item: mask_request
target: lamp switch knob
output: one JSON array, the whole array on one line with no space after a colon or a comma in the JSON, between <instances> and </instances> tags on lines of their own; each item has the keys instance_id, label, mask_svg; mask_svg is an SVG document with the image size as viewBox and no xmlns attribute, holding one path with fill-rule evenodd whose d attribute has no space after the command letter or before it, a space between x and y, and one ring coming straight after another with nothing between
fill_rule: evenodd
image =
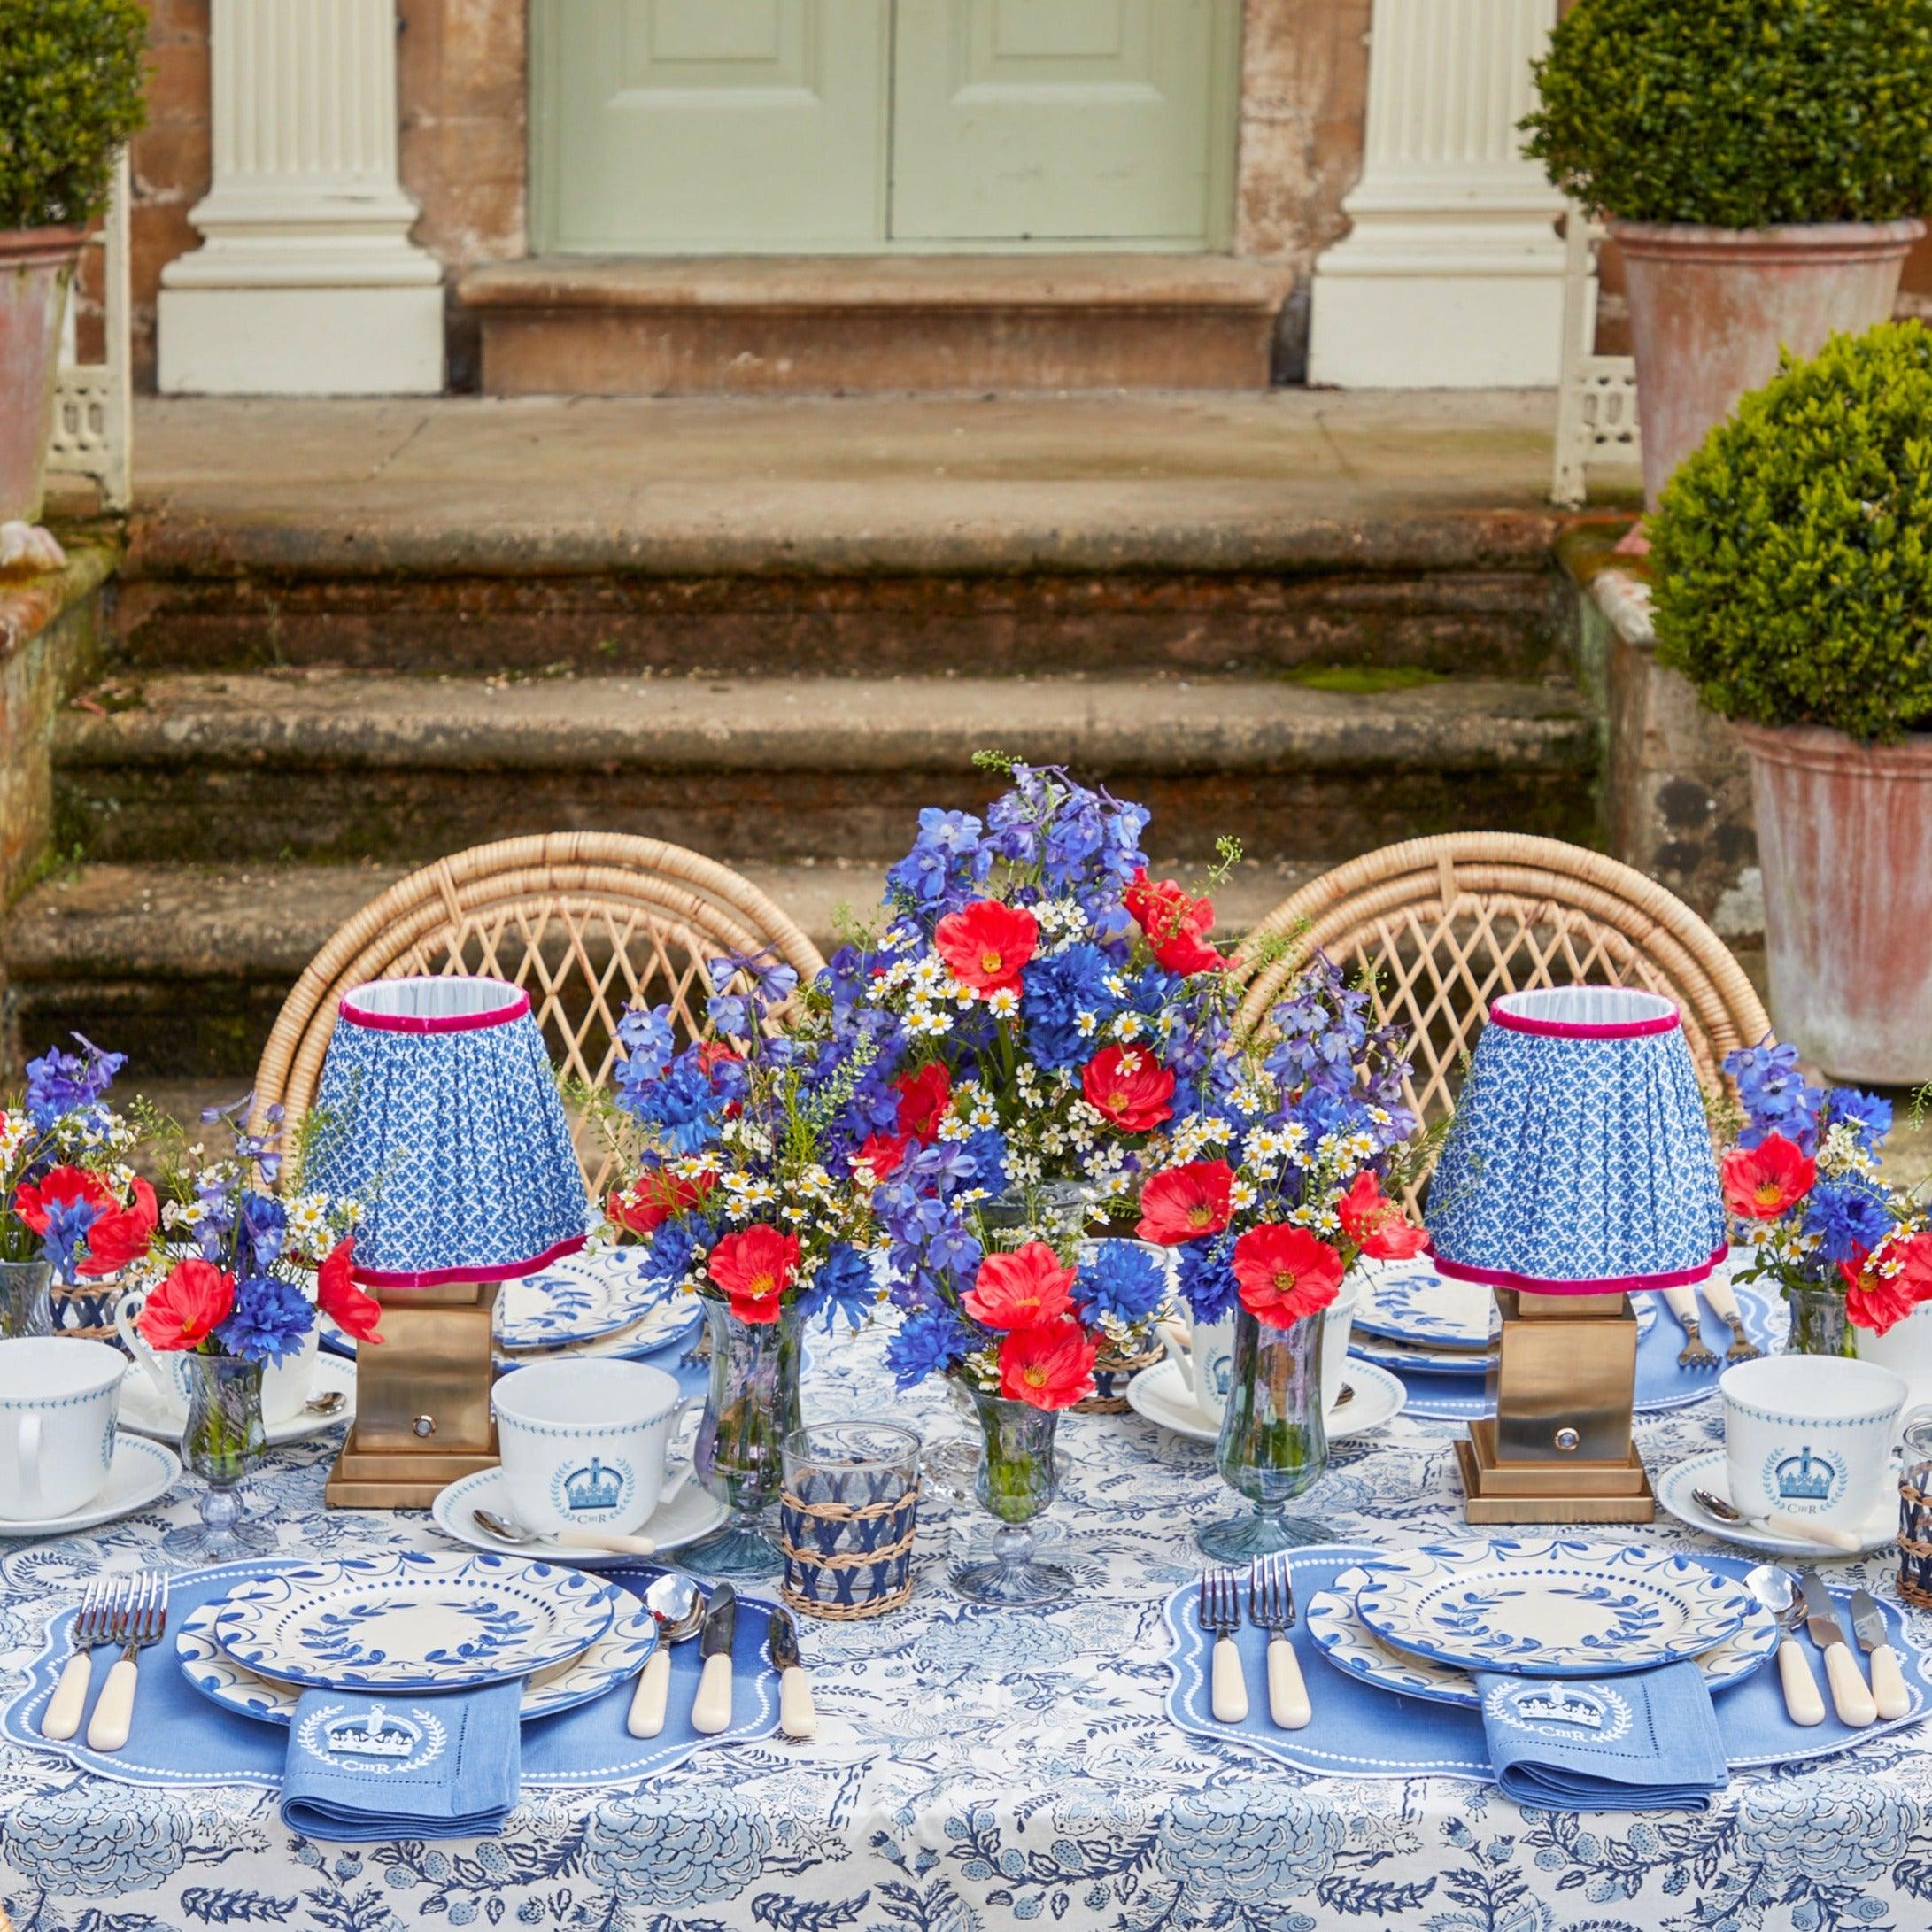
<instances>
[{"instance_id":1,"label":"lamp switch knob","mask_svg":"<svg viewBox=\"0 0 1932 1932\"><path fill-rule=\"evenodd\" d=\"M1580 1440L1580 1433L1574 1427L1565 1426L1557 1430L1554 1439L1555 1447L1560 1451L1573 1452L1579 1447Z\"/></svg>"},{"instance_id":2,"label":"lamp switch knob","mask_svg":"<svg viewBox=\"0 0 1932 1932\"><path fill-rule=\"evenodd\" d=\"M437 1425L434 1418L427 1414L416 1416L412 1425L414 1434L420 1438L428 1438L436 1433Z\"/></svg>"}]
</instances>

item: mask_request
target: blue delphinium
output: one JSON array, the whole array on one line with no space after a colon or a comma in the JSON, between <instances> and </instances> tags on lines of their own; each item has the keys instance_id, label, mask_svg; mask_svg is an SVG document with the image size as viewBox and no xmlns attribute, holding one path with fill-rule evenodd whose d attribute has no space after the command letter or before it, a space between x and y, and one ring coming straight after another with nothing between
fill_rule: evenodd
<instances>
[{"instance_id":1,"label":"blue delphinium","mask_svg":"<svg viewBox=\"0 0 1932 1932\"><path fill-rule=\"evenodd\" d=\"M1855 1260L1859 1255L1874 1250L1883 1242L1892 1225L1884 1194L1875 1186L1852 1176L1835 1181L1821 1181L1815 1186L1805 1205L1804 1233L1819 1237L1824 1256L1832 1263Z\"/></svg>"},{"instance_id":2,"label":"blue delphinium","mask_svg":"<svg viewBox=\"0 0 1932 1932\"><path fill-rule=\"evenodd\" d=\"M124 1055L104 1052L77 1032L72 1035L82 1051L73 1055L53 1048L26 1065L26 1109L34 1127L44 1133L64 1116L94 1113L127 1058Z\"/></svg>"},{"instance_id":3,"label":"blue delphinium","mask_svg":"<svg viewBox=\"0 0 1932 1932\"><path fill-rule=\"evenodd\" d=\"M1091 1257L1081 1267L1072 1293L1085 1323L1091 1326L1105 1316L1129 1326L1148 1320L1159 1309L1168 1292L1168 1273L1159 1259L1142 1244L1121 1240L1106 1240L1096 1244Z\"/></svg>"},{"instance_id":4,"label":"blue delphinium","mask_svg":"<svg viewBox=\"0 0 1932 1932\"><path fill-rule=\"evenodd\" d=\"M931 1374L941 1372L963 1356L973 1345L973 1336L950 1308L941 1305L914 1310L907 1314L885 1348L885 1364L900 1389L910 1388Z\"/></svg>"},{"instance_id":5,"label":"blue delphinium","mask_svg":"<svg viewBox=\"0 0 1932 1932\"><path fill-rule=\"evenodd\" d=\"M216 1338L231 1355L262 1363L277 1362L301 1348L314 1321L314 1310L300 1286L278 1275L261 1274L239 1280L232 1313L215 1331Z\"/></svg>"},{"instance_id":6,"label":"blue delphinium","mask_svg":"<svg viewBox=\"0 0 1932 1932\"><path fill-rule=\"evenodd\" d=\"M990 868L993 854L982 842L982 823L975 815L927 807L919 813L919 831L914 845L908 854L887 870L887 882L923 912L954 910L970 900Z\"/></svg>"},{"instance_id":7,"label":"blue delphinium","mask_svg":"<svg viewBox=\"0 0 1932 1932\"><path fill-rule=\"evenodd\" d=\"M1816 1151L1818 1118L1824 1097L1820 1090L1808 1084L1797 1069L1797 1047L1789 1043L1772 1043L1768 1039L1756 1047L1734 1050L1723 1062L1725 1070L1733 1076L1748 1117L1737 1144L1746 1148L1757 1148L1769 1134L1777 1133L1809 1155Z\"/></svg>"},{"instance_id":8,"label":"blue delphinium","mask_svg":"<svg viewBox=\"0 0 1932 1932\"><path fill-rule=\"evenodd\" d=\"M47 1225L42 1239L43 1253L58 1279L72 1283L86 1245L89 1232L102 1210L96 1203L77 1200L69 1202L48 1201L45 1204Z\"/></svg>"}]
</instances>

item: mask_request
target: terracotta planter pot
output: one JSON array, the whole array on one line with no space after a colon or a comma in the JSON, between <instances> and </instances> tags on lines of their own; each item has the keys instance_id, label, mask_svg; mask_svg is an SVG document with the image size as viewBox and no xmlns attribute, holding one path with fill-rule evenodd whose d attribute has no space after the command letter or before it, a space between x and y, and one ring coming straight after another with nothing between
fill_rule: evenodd
<instances>
[{"instance_id":1,"label":"terracotta planter pot","mask_svg":"<svg viewBox=\"0 0 1932 1932\"><path fill-rule=\"evenodd\" d=\"M45 462L51 425L64 306L85 234L81 227L0 231L0 520L38 520L43 504Z\"/></svg>"},{"instance_id":2,"label":"terracotta planter pot","mask_svg":"<svg viewBox=\"0 0 1932 1932\"><path fill-rule=\"evenodd\" d=\"M1925 227L1910 218L1888 223L1803 225L1750 230L1614 221L1608 225L1622 252L1636 367L1646 506L1654 510L1671 473L1747 390L1762 386L1776 374L1781 345L1801 356L1814 355L1836 331L1861 332L1893 313L1905 257Z\"/></svg>"},{"instance_id":3,"label":"terracotta planter pot","mask_svg":"<svg viewBox=\"0 0 1932 1932\"><path fill-rule=\"evenodd\" d=\"M1771 1009L1778 1034L1837 1079L1897 1086L1932 1079L1932 734L1912 737L1897 745L1867 746L1834 730L1811 727L1780 730L1740 723L1736 729L1750 754L1759 851L1764 877Z\"/></svg>"}]
</instances>

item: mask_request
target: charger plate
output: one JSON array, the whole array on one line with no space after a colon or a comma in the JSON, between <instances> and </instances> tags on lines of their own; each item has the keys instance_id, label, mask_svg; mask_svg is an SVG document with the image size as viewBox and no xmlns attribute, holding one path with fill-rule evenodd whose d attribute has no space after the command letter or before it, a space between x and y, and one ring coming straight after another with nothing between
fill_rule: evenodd
<instances>
[{"instance_id":1,"label":"charger plate","mask_svg":"<svg viewBox=\"0 0 1932 1932\"><path fill-rule=\"evenodd\" d=\"M502 1283L495 1306L493 1329L496 1346L505 1349L545 1349L593 1341L634 1326L668 1297L665 1284L645 1279L641 1271L648 1258L638 1249L614 1249L568 1256L536 1274Z\"/></svg>"},{"instance_id":2,"label":"charger plate","mask_svg":"<svg viewBox=\"0 0 1932 1932\"><path fill-rule=\"evenodd\" d=\"M1445 1279L1426 1258L1408 1262L1364 1264L1353 1324L1356 1332L1433 1348L1486 1350L1501 1336L1501 1316L1493 1293L1488 1287Z\"/></svg>"},{"instance_id":3,"label":"charger plate","mask_svg":"<svg viewBox=\"0 0 1932 1932\"><path fill-rule=\"evenodd\" d=\"M1355 1599L1358 1619L1382 1642L1412 1656L1463 1668L1539 1676L1594 1676L1646 1669L1708 1650L1739 1632L1757 1605L1742 1584L1691 1558L1642 1543L1548 1537L1489 1539L1387 1554L1371 1563Z\"/></svg>"}]
</instances>

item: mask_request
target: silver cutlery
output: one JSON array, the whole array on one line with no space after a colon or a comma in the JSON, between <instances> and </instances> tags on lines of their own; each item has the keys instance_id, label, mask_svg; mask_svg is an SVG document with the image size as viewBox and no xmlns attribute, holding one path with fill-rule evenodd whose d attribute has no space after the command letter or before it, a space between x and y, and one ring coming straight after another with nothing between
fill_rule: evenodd
<instances>
[{"instance_id":1,"label":"silver cutlery","mask_svg":"<svg viewBox=\"0 0 1932 1932\"><path fill-rule=\"evenodd\" d=\"M769 1642L773 1664L780 1670L780 1727L784 1735L795 1741L808 1741L815 1735L817 1720L808 1680L802 1665L796 1626L789 1611L780 1607L770 1611Z\"/></svg>"},{"instance_id":2,"label":"silver cutlery","mask_svg":"<svg viewBox=\"0 0 1932 1932\"><path fill-rule=\"evenodd\" d=\"M1296 1617L1292 1582L1285 1559L1278 1557L1256 1558L1251 1563L1248 1588L1250 1620L1267 1634L1267 1683L1271 1719L1278 1728L1292 1730L1306 1727L1311 1719L1311 1707L1299 1663L1287 1634Z\"/></svg>"},{"instance_id":3,"label":"silver cutlery","mask_svg":"<svg viewBox=\"0 0 1932 1932\"><path fill-rule=\"evenodd\" d=\"M1805 1609L1796 1595L1790 1575L1774 1565L1759 1565L1748 1573L1743 1581L1786 1634L1780 1638L1777 1654L1781 1688L1788 1714L1794 1724L1808 1727L1823 1721L1827 1709L1806 1656L1792 1634L1805 1620Z\"/></svg>"},{"instance_id":4,"label":"silver cutlery","mask_svg":"<svg viewBox=\"0 0 1932 1932\"><path fill-rule=\"evenodd\" d=\"M1704 1341L1701 1332L1701 1318L1696 1291L1688 1286L1680 1286L1663 1290L1664 1300L1687 1338L1677 1359L1679 1368L1704 1369L1716 1365L1718 1357Z\"/></svg>"},{"instance_id":5,"label":"silver cutlery","mask_svg":"<svg viewBox=\"0 0 1932 1932\"><path fill-rule=\"evenodd\" d=\"M71 1653L41 1721L41 1735L51 1740L66 1742L79 1732L91 1677L92 1650L108 1641L123 1588L134 1582L132 1577L97 1577L87 1586L71 1632Z\"/></svg>"},{"instance_id":6,"label":"silver cutlery","mask_svg":"<svg viewBox=\"0 0 1932 1932\"><path fill-rule=\"evenodd\" d=\"M1903 1674L1900 1658L1890 1644L1885 1620L1878 1604L1866 1590L1859 1588L1851 1596L1851 1626L1861 1647L1868 1655L1872 1696L1878 1717L1889 1719L1902 1718L1911 1711L1911 1698Z\"/></svg>"},{"instance_id":7,"label":"silver cutlery","mask_svg":"<svg viewBox=\"0 0 1932 1932\"><path fill-rule=\"evenodd\" d=\"M627 1719L627 1727L630 1735L647 1738L661 1735L666 1719L673 1646L696 1634L706 1616L707 1600L696 1580L674 1571L654 1580L645 1591L645 1603L656 1619L658 1641L640 1672Z\"/></svg>"},{"instance_id":8,"label":"silver cutlery","mask_svg":"<svg viewBox=\"0 0 1932 1932\"><path fill-rule=\"evenodd\" d=\"M471 1511L473 1519L487 1535L511 1546L527 1546L546 1542L561 1547L643 1557L653 1555L656 1546L650 1538L631 1534L564 1530L546 1534L531 1529L506 1515L479 1507Z\"/></svg>"},{"instance_id":9,"label":"silver cutlery","mask_svg":"<svg viewBox=\"0 0 1932 1932\"><path fill-rule=\"evenodd\" d=\"M91 1749L104 1752L116 1751L125 1745L131 1729L138 1677L138 1654L162 1636L166 1626L168 1580L164 1572L142 1572L116 1611L110 1641L123 1643L122 1654L112 1667L87 1729L87 1743Z\"/></svg>"},{"instance_id":10,"label":"silver cutlery","mask_svg":"<svg viewBox=\"0 0 1932 1932\"><path fill-rule=\"evenodd\" d=\"M309 1398L304 1404L305 1413L321 1417L334 1415L344 1406L347 1398L341 1389L325 1391L321 1395Z\"/></svg>"},{"instance_id":11,"label":"silver cutlery","mask_svg":"<svg viewBox=\"0 0 1932 1932\"><path fill-rule=\"evenodd\" d=\"M1356 1398L1356 1391L1352 1384L1345 1382L1341 1385L1333 1407L1338 1410Z\"/></svg>"},{"instance_id":12,"label":"silver cutlery","mask_svg":"<svg viewBox=\"0 0 1932 1932\"><path fill-rule=\"evenodd\" d=\"M1233 1570L1219 1568L1203 1573L1200 1588L1200 1619L1203 1628L1216 1634L1211 1657L1210 1707L1217 1722L1240 1723L1248 1716L1249 1704L1240 1655L1233 1638L1242 1622L1238 1584Z\"/></svg>"},{"instance_id":13,"label":"silver cutlery","mask_svg":"<svg viewBox=\"0 0 1932 1932\"><path fill-rule=\"evenodd\" d=\"M1720 1271L1707 1279L1702 1287L1704 1298L1721 1320L1729 1327L1733 1338L1726 1352L1726 1361L1735 1363L1758 1358L1763 1352L1749 1337L1744 1319L1727 1277Z\"/></svg>"},{"instance_id":14,"label":"silver cutlery","mask_svg":"<svg viewBox=\"0 0 1932 1932\"><path fill-rule=\"evenodd\" d=\"M1837 1718L1849 1727L1862 1727L1876 1720L1875 1703L1846 1641L1830 1595L1815 1572L1805 1572L1800 1582L1810 1635L1824 1654L1828 1682Z\"/></svg>"},{"instance_id":15,"label":"silver cutlery","mask_svg":"<svg viewBox=\"0 0 1932 1932\"><path fill-rule=\"evenodd\" d=\"M732 1704L732 1652L737 1610L736 1591L730 1583L719 1583L713 1591L699 1642L704 1663L690 1719L694 1730L704 1735L716 1735L730 1727Z\"/></svg>"},{"instance_id":16,"label":"silver cutlery","mask_svg":"<svg viewBox=\"0 0 1932 1932\"><path fill-rule=\"evenodd\" d=\"M1712 1517L1727 1523L1742 1523L1761 1527L1769 1533L1831 1548L1850 1554L1858 1554L1862 1547L1860 1539L1854 1534L1776 1511L1756 1514L1742 1511L1727 1500L1704 1488L1693 1487L1692 1498Z\"/></svg>"}]
</instances>

